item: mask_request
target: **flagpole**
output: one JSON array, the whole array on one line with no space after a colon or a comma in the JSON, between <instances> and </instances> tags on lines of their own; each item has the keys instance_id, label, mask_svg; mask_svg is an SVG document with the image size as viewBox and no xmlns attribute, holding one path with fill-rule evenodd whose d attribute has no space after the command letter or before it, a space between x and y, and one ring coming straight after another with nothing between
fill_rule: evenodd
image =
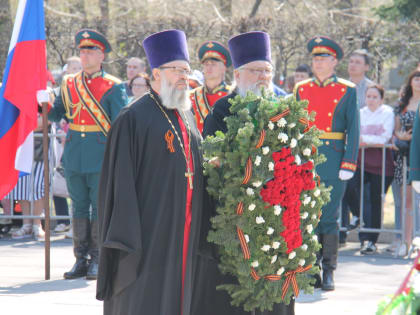
<instances>
[{"instance_id":1,"label":"flagpole","mask_svg":"<svg viewBox=\"0 0 420 315\"><path fill-rule=\"evenodd\" d=\"M44 172L44 191L45 193L44 198L45 220L45 280L50 280L50 209L49 194L50 190L49 175L49 166L48 149L49 145L48 128L48 102L42 102L43 132L43 150Z\"/></svg>"}]
</instances>

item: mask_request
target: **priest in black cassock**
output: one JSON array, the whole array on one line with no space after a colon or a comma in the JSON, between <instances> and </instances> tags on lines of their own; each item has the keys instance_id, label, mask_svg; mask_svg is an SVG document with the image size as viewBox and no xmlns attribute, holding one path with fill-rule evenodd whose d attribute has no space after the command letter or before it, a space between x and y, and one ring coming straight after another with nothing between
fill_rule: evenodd
<instances>
[{"instance_id":1,"label":"priest in black cassock","mask_svg":"<svg viewBox=\"0 0 420 315\"><path fill-rule=\"evenodd\" d=\"M249 32L231 38L228 43L234 67L234 76L236 83L236 88L231 94L220 99L216 102L212 113L208 115L204 123L203 136L214 135L217 130L227 133L227 127L224 118L231 115L229 100L239 94L244 97L249 90L257 95L261 94L261 87L273 92L273 68L271 58L270 38L268 34L263 32ZM228 283L235 283L236 279L228 275L222 275L217 266L219 260L216 247L208 243L202 237L200 241L200 255L195 277L195 284L197 288L193 295L193 315L243 315L247 314L264 315L294 315L294 298L289 305L281 304L275 304L272 311L262 311L257 310L253 313L244 311L243 308L230 306L231 299L226 290L216 290L216 286ZM204 226L200 234L207 235L210 225L207 217L216 216L215 203L209 196L205 194L206 205L203 217Z\"/></svg>"},{"instance_id":2,"label":"priest in black cassock","mask_svg":"<svg viewBox=\"0 0 420 315\"><path fill-rule=\"evenodd\" d=\"M196 127L188 95L189 58L185 33L178 30L168 30L148 36L142 43L153 74L152 90L148 94L128 105L114 122L108 137L99 190L100 257L97 286L97 298L104 301L104 315L195 315L191 310L194 268L196 264L202 206L203 182L202 170L201 137Z\"/></svg>"}]
</instances>

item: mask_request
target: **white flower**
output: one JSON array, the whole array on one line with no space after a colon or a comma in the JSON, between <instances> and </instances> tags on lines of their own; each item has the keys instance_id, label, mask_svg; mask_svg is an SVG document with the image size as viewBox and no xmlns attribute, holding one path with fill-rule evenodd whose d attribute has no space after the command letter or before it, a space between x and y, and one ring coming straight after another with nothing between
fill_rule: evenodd
<instances>
[{"instance_id":1,"label":"white flower","mask_svg":"<svg viewBox=\"0 0 420 315\"><path fill-rule=\"evenodd\" d=\"M278 127L283 127L287 125L287 121L283 118L281 118L277 123Z\"/></svg>"},{"instance_id":2,"label":"white flower","mask_svg":"<svg viewBox=\"0 0 420 315\"><path fill-rule=\"evenodd\" d=\"M251 266L255 268L259 266L259 265L258 261L253 261L251 264Z\"/></svg>"},{"instance_id":3,"label":"white flower","mask_svg":"<svg viewBox=\"0 0 420 315\"><path fill-rule=\"evenodd\" d=\"M312 237L313 241L318 241L318 239L317 235L313 235Z\"/></svg>"},{"instance_id":4,"label":"white flower","mask_svg":"<svg viewBox=\"0 0 420 315\"><path fill-rule=\"evenodd\" d=\"M306 251L308 248L307 244L304 244L301 246L302 250Z\"/></svg>"},{"instance_id":5,"label":"white flower","mask_svg":"<svg viewBox=\"0 0 420 315\"><path fill-rule=\"evenodd\" d=\"M292 138L290 143L290 147L293 148L295 148L297 144L297 140L294 138Z\"/></svg>"},{"instance_id":6,"label":"white flower","mask_svg":"<svg viewBox=\"0 0 420 315\"><path fill-rule=\"evenodd\" d=\"M308 216L308 212L304 212L301 216L302 219L306 219Z\"/></svg>"},{"instance_id":7,"label":"white flower","mask_svg":"<svg viewBox=\"0 0 420 315\"><path fill-rule=\"evenodd\" d=\"M317 188L314 192L314 196L316 197L320 196L320 190L318 189Z\"/></svg>"},{"instance_id":8,"label":"white flower","mask_svg":"<svg viewBox=\"0 0 420 315\"><path fill-rule=\"evenodd\" d=\"M267 235L272 235L274 231L274 229L270 227L269 227L267 231Z\"/></svg>"},{"instance_id":9,"label":"white flower","mask_svg":"<svg viewBox=\"0 0 420 315\"><path fill-rule=\"evenodd\" d=\"M261 162L261 158L258 154L255 159L254 165L255 164L257 166L259 166Z\"/></svg>"},{"instance_id":10,"label":"white flower","mask_svg":"<svg viewBox=\"0 0 420 315\"><path fill-rule=\"evenodd\" d=\"M296 255L296 253L297 252L294 251L290 252L288 257L289 259L293 259Z\"/></svg>"},{"instance_id":11,"label":"white flower","mask_svg":"<svg viewBox=\"0 0 420 315\"><path fill-rule=\"evenodd\" d=\"M269 246L271 245L262 245L264 246L260 249L265 252L269 251L271 247Z\"/></svg>"},{"instance_id":12,"label":"white flower","mask_svg":"<svg viewBox=\"0 0 420 315\"><path fill-rule=\"evenodd\" d=\"M257 216L256 218L256 222L257 224L261 224L265 222L264 218L261 216Z\"/></svg>"},{"instance_id":13,"label":"white flower","mask_svg":"<svg viewBox=\"0 0 420 315\"><path fill-rule=\"evenodd\" d=\"M277 259L277 255L274 255L273 257L272 255L271 264L275 263Z\"/></svg>"},{"instance_id":14,"label":"white flower","mask_svg":"<svg viewBox=\"0 0 420 315\"><path fill-rule=\"evenodd\" d=\"M249 237L246 233L244 236L244 237L247 243L249 243Z\"/></svg>"},{"instance_id":15,"label":"white flower","mask_svg":"<svg viewBox=\"0 0 420 315\"><path fill-rule=\"evenodd\" d=\"M304 266L305 262L305 260L304 259L300 259L298 263L300 266Z\"/></svg>"},{"instance_id":16,"label":"white flower","mask_svg":"<svg viewBox=\"0 0 420 315\"><path fill-rule=\"evenodd\" d=\"M253 211L256 207L256 205L252 203L252 205L251 203L248 207L248 210Z\"/></svg>"},{"instance_id":17,"label":"white flower","mask_svg":"<svg viewBox=\"0 0 420 315\"><path fill-rule=\"evenodd\" d=\"M304 134L299 133L297 137L298 139L299 140L303 138L304 136Z\"/></svg>"},{"instance_id":18,"label":"white flower","mask_svg":"<svg viewBox=\"0 0 420 315\"><path fill-rule=\"evenodd\" d=\"M294 128L296 125L297 124L293 122L289 124L288 127L290 128Z\"/></svg>"},{"instance_id":19,"label":"white flower","mask_svg":"<svg viewBox=\"0 0 420 315\"><path fill-rule=\"evenodd\" d=\"M312 224L310 224L306 226L306 231L307 229L308 233L312 233L313 229L313 228Z\"/></svg>"},{"instance_id":20,"label":"white flower","mask_svg":"<svg viewBox=\"0 0 420 315\"><path fill-rule=\"evenodd\" d=\"M277 271L277 275L279 275L283 274L284 270L285 271L284 267L282 267Z\"/></svg>"},{"instance_id":21,"label":"white flower","mask_svg":"<svg viewBox=\"0 0 420 315\"><path fill-rule=\"evenodd\" d=\"M246 191L247 195L251 196L254 195L254 190L251 188L247 188Z\"/></svg>"},{"instance_id":22,"label":"white flower","mask_svg":"<svg viewBox=\"0 0 420 315\"><path fill-rule=\"evenodd\" d=\"M252 185L257 188L260 186L261 186L262 182L260 181L256 181L255 183L254 181Z\"/></svg>"},{"instance_id":23,"label":"white flower","mask_svg":"<svg viewBox=\"0 0 420 315\"><path fill-rule=\"evenodd\" d=\"M311 197L306 195L305 196L305 197L303 201L304 206L305 205L309 204L310 200L311 202Z\"/></svg>"},{"instance_id":24,"label":"white flower","mask_svg":"<svg viewBox=\"0 0 420 315\"><path fill-rule=\"evenodd\" d=\"M269 162L268 166L269 170L269 171L273 171L274 169L274 163L273 162Z\"/></svg>"},{"instance_id":25,"label":"white flower","mask_svg":"<svg viewBox=\"0 0 420 315\"><path fill-rule=\"evenodd\" d=\"M286 143L288 139L288 135L284 133L279 133L278 138L280 141L280 142L285 143Z\"/></svg>"},{"instance_id":26,"label":"white flower","mask_svg":"<svg viewBox=\"0 0 420 315\"><path fill-rule=\"evenodd\" d=\"M262 152L265 156L266 155L269 153L270 149L268 146L266 146L262 148Z\"/></svg>"},{"instance_id":27,"label":"white flower","mask_svg":"<svg viewBox=\"0 0 420 315\"><path fill-rule=\"evenodd\" d=\"M274 129L274 124L270 121L269 120L268 127L271 131L272 130Z\"/></svg>"},{"instance_id":28,"label":"white flower","mask_svg":"<svg viewBox=\"0 0 420 315\"><path fill-rule=\"evenodd\" d=\"M282 210L280 206L279 205L275 205L274 208L274 213L277 217L278 216L280 215Z\"/></svg>"},{"instance_id":29,"label":"white flower","mask_svg":"<svg viewBox=\"0 0 420 315\"><path fill-rule=\"evenodd\" d=\"M275 242L272 243L272 248L274 249L278 249L280 246L280 242L275 241Z\"/></svg>"},{"instance_id":30,"label":"white flower","mask_svg":"<svg viewBox=\"0 0 420 315\"><path fill-rule=\"evenodd\" d=\"M312 221L313 220L317 219L317 215L315 214L314 213L311 217Z\"/></svg>"},{"instance_id":31,"label":"white flower","mask_svg":"<svg viewBox=\"0 0 420 315\"><path fill-rule=\"evenodd\" d=\"M296 154L295 157L295 162L298 166L299 165L301 164L301 160L300 156Z\"/></svg>"},{"instance_id":32,"label":"white flower","mask_svg":"<svg viewBox=\"0 0 420 315\"><path fill-rule=\"evenodd\" d=\"M311 149L309 148L305 148L302 153L303 153L304 156L310 156L311 154Z\"/></svg>"},{"instance_id":33,"label":"white flower","mask_svg":"<svg viewBox=\"0 0 420 315\"><path fill-rule=\"evenodd\" d=\"M311 208L315 208L314 207L316 203L316 202L314 199L311 203Z\"/></svg>"}]
</instances>

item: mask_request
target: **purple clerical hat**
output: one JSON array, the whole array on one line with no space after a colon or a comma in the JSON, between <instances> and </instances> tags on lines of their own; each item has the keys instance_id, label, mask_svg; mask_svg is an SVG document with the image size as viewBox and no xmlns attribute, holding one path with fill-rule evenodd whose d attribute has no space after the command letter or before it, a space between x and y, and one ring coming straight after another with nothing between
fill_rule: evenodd
<instances>
[{"instance_id":1,"label":"purple clerical hat","mask_svg":"<svg viewBox=\"0 0 420 315\"><path fill-rule=\"evenodd\" d=\"M271 56L270 39L268 34L264 32L247 32L249 33L244 33L231 38L228 43L230 51L233 64L235 69L243 65L253 61L266 61L271 63Z\"/></svg>"},{"instance_id":2,"label":"purple clerical hat","mask_svg":"<svg viewBox=\"0 0 420 315\"><path fill-rule=\"evenodd\" d=\"M166 30L161 32L153 34L144 39L143 43L143 47L150 65L151 69L156 68L166 63L177 60L184 60L189 62L189 57L186 36L184 32L179 30Z\"/></svg>"}]
</instances>

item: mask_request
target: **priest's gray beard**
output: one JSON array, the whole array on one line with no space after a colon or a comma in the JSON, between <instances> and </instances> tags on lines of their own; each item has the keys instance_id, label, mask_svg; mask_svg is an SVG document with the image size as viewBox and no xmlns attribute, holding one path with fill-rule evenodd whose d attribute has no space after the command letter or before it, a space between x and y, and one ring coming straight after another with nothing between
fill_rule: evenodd
<instances>
[{"instance_id":1,"label":"priest's gray beard","mask_svg":"<svg viewBox=\"0 0 420 315\"><path fill-rule=\"evenodd\" d=\"M166 78L166 77L162 72L161 79L160 96L162 103L166 108L171 109L176 109L179 111L186 111L191 109L191 102L189 97L188 88L182 90L178 90L175 85L171 85Z\"/></svg>"},{"instance_id":2,"label":"priest's gray beard","mask_svg":"<svg viewBox=\"0 0 420 315\"><path fill-rule=\"evenodd\" d=\"M261 86L262 82L259 81L253 84L238 84L237 87L238 93L241 97L245 97L248 91L249 91L258 96L261 96L261 89L263 88L268 92L272 93L273 91L273 83L271 82L270 81L269 86L267 89L265 86Z\"/></svg>"}]
</instances>

